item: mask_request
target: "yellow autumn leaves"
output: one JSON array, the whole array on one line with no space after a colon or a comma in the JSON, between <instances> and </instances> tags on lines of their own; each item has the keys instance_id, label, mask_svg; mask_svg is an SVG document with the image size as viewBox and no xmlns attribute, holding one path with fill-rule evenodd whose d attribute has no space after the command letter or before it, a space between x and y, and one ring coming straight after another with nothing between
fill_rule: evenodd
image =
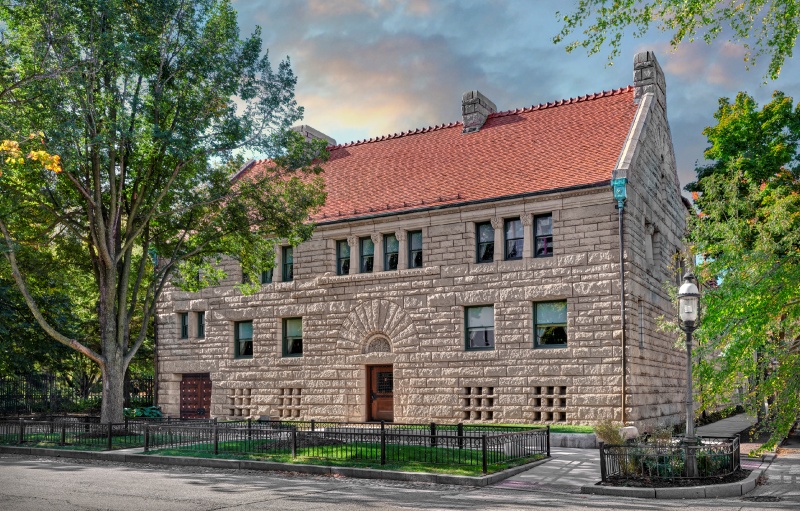
<instances>
[{"instance_id":1,"label":"yellow autumn leaves","mask_svg":"<svg viewBox=\"0 0 800 511\"><path fill-rule=\"evenodd\" d=\"M7 165L23 165L26 160L38 162L47 170L57 173L62 172L61 159L59 155L53 155L44 150L30 150L26 156L19 142L15 140L0 140L0 156ZM31 133L28 139L43 138L44 133ZM2 171L0 168L0 176L2 176Z\"/></svg>"}]
</instances>

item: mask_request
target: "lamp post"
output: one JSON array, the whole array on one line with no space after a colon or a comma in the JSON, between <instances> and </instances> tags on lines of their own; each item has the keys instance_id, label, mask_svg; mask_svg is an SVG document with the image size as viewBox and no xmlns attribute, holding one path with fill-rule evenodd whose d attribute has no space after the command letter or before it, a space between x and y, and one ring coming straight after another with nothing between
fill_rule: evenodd
<instances>
[{"instance_id":1,"label":"lamp post","mask_svg":"<svg viewBox=\"0 0 800 511\"><path fill-rule=\"evenodd\" d=\"M679 313L681 328L686 334L687 369L686 380L686 430L683 442L686 450L686 477L697 477L697 463L693 447L696 443L694 424L692 373L692 334L695 329L698 316L700 294L697 286L694 282L695 276L690 272L684 276L684 282L681 286L678 293Z\"/></svg>"}]
</instances>

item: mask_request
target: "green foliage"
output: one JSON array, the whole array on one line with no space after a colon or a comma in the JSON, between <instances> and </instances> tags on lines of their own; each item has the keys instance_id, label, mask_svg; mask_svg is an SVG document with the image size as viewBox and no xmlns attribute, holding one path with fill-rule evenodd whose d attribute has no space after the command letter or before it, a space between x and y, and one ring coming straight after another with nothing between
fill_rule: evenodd
<instances>
[{"instance_id":1,"label":"green foliage","mask_svg":"<svg viewBox=\"0 0 800 511\"><path fill-rule=\"evenodd\" d=\"M122 381L125 371L152 332L152 318L159 295L173 279L182 288L193 290L218 282L225 275L212 265L221 254L234 257L253 275L274 266L274 239L296 244L309 238L314 227L307 221L325 199L319 164L328 156L323 143L309 143L288 128L303 116L294 99L295 77L287 60L273 67L262 48L260 30L241 40L235 12L229 0L165 1L86 0L33 0L0 4L0 49L6 57L0 69L0 90L13 95L13 101L0 100L0 119L13 133L44 132L47 151L60 156L62 172L56 173L33 163L8 166L0 177L0 224L2 252L31 311L50 336L93 360L103 372L105 391L102 416L106 422L122 419ZM20 259L25 251L53 253L60 274L52 289L78 301L85 327L71 333L42 313L42 298L32 295L29 283L39 269L25 267ZM257 154L271 157L276 164L247 179L231 179L243 163L242 154Z\"/></svg>"},{"instance_id":2,"label":"green foliage","mask_svg":"<svg viewBox=\"0 0 800 511\"><path fill-rule=\"evenodd\" d=\"M145 417L146 418L161 418L163 415L160 407L156 406L147 406L149 407L129 408L124 408L124 417L129 418Z\"/></svg>"},{"instance_id":3,"label":"green foliage","mask_svg":"<svg viewBox=\"0 0 800 511\"><path fill-rule=\"evenodd\" d=\"M594 426L594 432L599 440L610 445L620 445L624 443L624 439L620 431L622 424L609 420L604 420Z\"/></svg>"},{"instance_id":4,"label":"green foliage","mask_svg":"<svg viewBox=\"0 0 800 511\"><path fill-rule=\"evenodd\" d=\"M697 214L691 218L689 240L692 250L702 261L696 269L703 284L700 328L695 332L699 350L697 380L702 382L702 402L713 403L732 395L737 387L746 385L745 406L750 413L757 414L773 433L771 443L779 440L788 432L800 408L800 274L800 108L794 106L791 98L777 91L772 101L760 110L750 96L741 92L734 102L722 98L716 117L718 124L703 131L710 144L705 156L714 163L698 169L698 181L686 188L693 190Z\"/></svg>"},{"instance_id":5,"label":"green foliage","mask_svg":"<svg viewBox=\"0 0 800 511\"><path fill-rule=\"evenodd\" d=\"M567 52L579 48L587 49L590 55L600 52L607 42L610 46L609 61L619 56L622 38L628 28L632 28L634 37L641 37L653 26L662 31L671 32L671 44L674 48L684 42L692 42L699 36L708 44L722 34L729 34L732 41L743 44L746 50L745 63L755 63L757 57L765 55L770 59L767 74L772 79L776 79L786 59L791 58L800 27L800 0L764 0L737 2L722 0L699 0L688 2L684 0L579 0L574 10L569 14L556 13L563 25L559 34L553 38L555 43L563 42L577 31L582 30L582 37L567 44Z\"/></svg>"}]
</instances>

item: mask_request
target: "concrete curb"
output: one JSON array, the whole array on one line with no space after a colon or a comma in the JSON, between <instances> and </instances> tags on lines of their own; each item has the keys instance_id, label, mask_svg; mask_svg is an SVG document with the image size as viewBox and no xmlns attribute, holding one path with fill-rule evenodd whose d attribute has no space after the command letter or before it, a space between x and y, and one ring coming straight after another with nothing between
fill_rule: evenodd
<instances>
[{"instance_id":1,"label":"concrete curb","mask_svg":"<svg viewBox=\"0 0 800 511\"><path fill-rule=\"evenodd\" d=\"M94 459L124 463L137 463L159 465L205 467L211 468L291 472L318 475L337 475L355 478L376 479L481 487L494 484L546 462L553 458L548 458L480 477L382 470L365 468L296 464L265 461L216 459L174 456L163 456L127 453L111 451L88 451L0 446L0 453L80 459Z\"/></svg>"},{"instance_id":2,"label":"concrete curb","mask_svg":"<svg viewBox=\"0 0 800 511\"><path fill-rule=\"evenodd\" d=\"M657 499L693 499L739 497L744 495L755 488L757 479L767 469L761 468L752 471L747 478L739 482L714 485L687 487L653 488L622 487L612 486L602 486L598 483L594 485L581 487L581 493L586 494Z\"/></svg>"}]
</instances>

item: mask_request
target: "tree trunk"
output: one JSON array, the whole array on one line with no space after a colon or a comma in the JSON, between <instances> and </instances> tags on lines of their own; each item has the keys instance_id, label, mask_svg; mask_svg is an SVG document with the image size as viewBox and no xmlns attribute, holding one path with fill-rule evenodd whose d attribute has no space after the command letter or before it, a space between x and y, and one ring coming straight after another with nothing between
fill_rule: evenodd
<instances>
[{"instance_id":1,"label":"tree trunk","mask_svg":"<svg viewBox=\"0 0 800 511\"><path fill-rule=\"evenodd\" d=\"M121 354L113 356L108 356L108 360L102 369L103 387L101 413L101 422L106 423L110 422L117 423L123 422L124 394L124 381L126 370Z\"/></svg>"}]
</instances>

